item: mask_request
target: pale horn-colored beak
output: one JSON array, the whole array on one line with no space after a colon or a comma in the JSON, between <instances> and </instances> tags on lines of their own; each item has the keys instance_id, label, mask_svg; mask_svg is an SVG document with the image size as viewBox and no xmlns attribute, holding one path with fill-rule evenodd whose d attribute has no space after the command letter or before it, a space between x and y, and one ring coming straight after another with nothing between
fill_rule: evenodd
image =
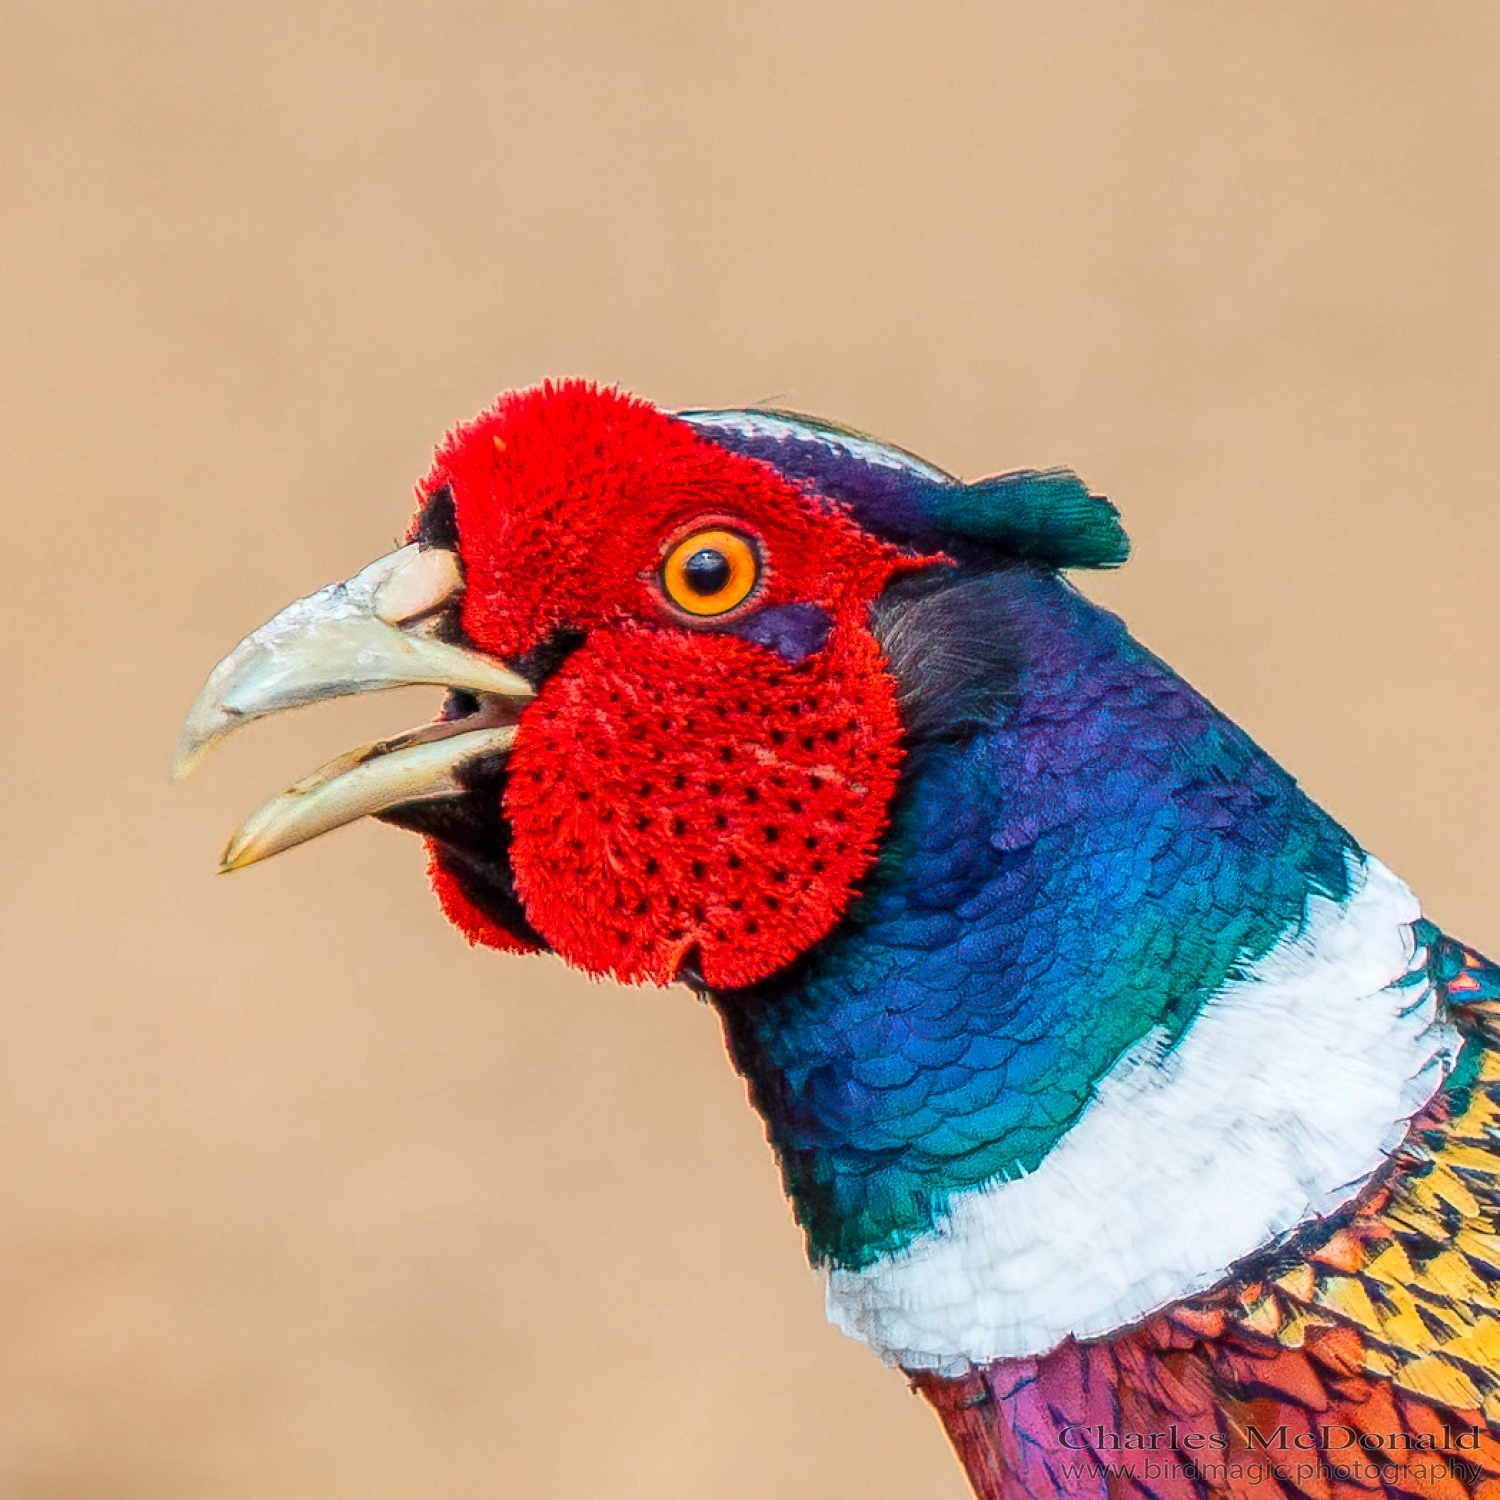
<instances>
[{"instance_id":1,"label":"pale horn-colored beak","mask_svg":"<svg viewBox=\"0 0 1500 1500\"><path fill-rule=\"evenodd\" d=\"M466 764L508 749L521 703L534 694L528 681L490 656L437 638L432 626L463 592L461 565L451 551L412 544L376 561L345 582L331 585L289 606L239 644L210 674L180 733L173 765L174 778L187 774L214 743L256 718L330 698L418 683L457 688L477 698L479 710L466 718L436 723L338 757L262 806L232 837L221 862L223 870L242 867L361 817L395 806L462 794L459 772Z\"/></svg>"}]
</instances>

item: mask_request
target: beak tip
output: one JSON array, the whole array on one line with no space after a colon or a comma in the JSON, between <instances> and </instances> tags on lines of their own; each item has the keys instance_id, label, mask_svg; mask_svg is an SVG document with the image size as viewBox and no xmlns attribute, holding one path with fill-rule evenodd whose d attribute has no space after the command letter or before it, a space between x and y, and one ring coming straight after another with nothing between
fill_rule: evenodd
<instances>
[{"instance_id":1,"label":"beak tip","mask_svg":"<svg viewBox=\"0 0 1500 1500\"><path fill-rule=\"evenodd\" d=\"M220 856L217 871L220 875L231 873L254 861L255 857L248 847L235 838L226 847Z\"/></svg>"},{"instance_id":2,"label":"beak tip","mask_svg":"<svg viewBox=\"0 0 1500 1500\"><path fill-rule=\"evenodd\" d=\"M189 713L178 734L171 765L171 780L181 780L193 771L206 754L237 722L235 716L205 708L201 698Z\"/></svg>"}]
</instances>

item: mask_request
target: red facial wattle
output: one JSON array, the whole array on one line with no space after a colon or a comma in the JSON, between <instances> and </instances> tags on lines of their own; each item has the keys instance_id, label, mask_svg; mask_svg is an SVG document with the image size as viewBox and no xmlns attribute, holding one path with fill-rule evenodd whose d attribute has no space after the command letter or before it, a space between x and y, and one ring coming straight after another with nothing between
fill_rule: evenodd
<instances>
[{"instance_id":1,"label":"red facial wattle","mask_svg":"<svg viewBox=\"0 0 1500 1500\"><path fill-rule=\"evenodd\" d=\"M511 754L505 812L514 831L512 866L529 919L560 953L581 967L625 980L670 981L695 947L699 972L711 988L735 987L764 977L811 947L838 919L874 854L898 771L900 730L892 684L869 634L849 621L835 628L825 649L792 668L759 646L728 636L672 634L629 624L591 639L548 681L526 713Z\"/></svg>"},{"instance_id":2,"label":"red facial wattle","mask_svg":"<svg viewBox=\"0 0 1500 1500\"><path fill-rule=\"evenodd\" d=\"M568 383L512 394L447 439L421 494L450 493L466 578L461 623L473 645L513 663L565 637L571 650L521 715L504 780L503 809L512 837L508 860L528 924L568 962L625 980L671 981L689 954L710 987L736 987L767 976L816 943L841 916L874 856L902 758L894 687L868 625L868 606L893 575L914 561L759 462L726 452L655 408L616 393ZM433 883L447 913L473 941L511 949L535 946L473 901L434 845ZM724 550L727 608L696 609L675 581L701 536ZM771 621L818 620L812 639L793 650L777 643ZM743 558L754 557L753 589L740 587Z\"/></svg>"}]
</instances>

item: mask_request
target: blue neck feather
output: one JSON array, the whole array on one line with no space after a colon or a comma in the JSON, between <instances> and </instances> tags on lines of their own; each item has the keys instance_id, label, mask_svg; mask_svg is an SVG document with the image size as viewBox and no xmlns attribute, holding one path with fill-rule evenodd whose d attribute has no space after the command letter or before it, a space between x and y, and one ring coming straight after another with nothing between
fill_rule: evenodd
<instances>
[{"instance_id":1,"label":"blue neck feather","mask_svg":"<svg viewBox=\"0 0 1500 1500\"><path fill-rule=\"evenodd\" d=\"M896 1250L938 1221L951 1194L1034 1168L1081 1112L1097 1079L1152 1027L1178 1037L1207 997L1299 923L1312 890L1344 899L1351 839L1299 791L1290 777L1210 704L1049 569L1011 566L975 579L961 572L928 600L924 637L889 652L918 724L885 850L863 894L839 928L791 970L754 989L717 996L731 1052L763 1116L815 1259L855 1267ZM981 706L922 663L964 660L967 638L974 658L1008 654L1013 673ZM943 593L963 605L945 617Z\"/></svg>"}]
</instances>

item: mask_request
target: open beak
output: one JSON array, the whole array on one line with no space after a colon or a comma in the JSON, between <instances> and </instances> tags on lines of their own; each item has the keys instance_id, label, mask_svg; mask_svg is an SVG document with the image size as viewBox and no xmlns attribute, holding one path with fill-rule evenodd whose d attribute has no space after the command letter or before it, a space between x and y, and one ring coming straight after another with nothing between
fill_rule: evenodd
<instances>
[{"instance_id":1,"label":"open beak","mask_svg":"<svg viewBox=\"0 0 1500 1500\"><path fill-rule=\"evenodd\" d=\"M180 732L173 765L173 777L185 776L214 744L253 719L329 698L413 684L432 684L460 690L478 702L477 711L463 718L433 723L339 756L261 806L233 835L221 858L221 870L239 869L356 819L402 805L462 796L462 769L509 748L521 707L534 693L527 681L491 657L439 637L438 628L463 593L462 567L453 551L414 543L376 561L345 582L331 585L290 605L237 645L211 673Z\"/></svg>"}]
</instances>

